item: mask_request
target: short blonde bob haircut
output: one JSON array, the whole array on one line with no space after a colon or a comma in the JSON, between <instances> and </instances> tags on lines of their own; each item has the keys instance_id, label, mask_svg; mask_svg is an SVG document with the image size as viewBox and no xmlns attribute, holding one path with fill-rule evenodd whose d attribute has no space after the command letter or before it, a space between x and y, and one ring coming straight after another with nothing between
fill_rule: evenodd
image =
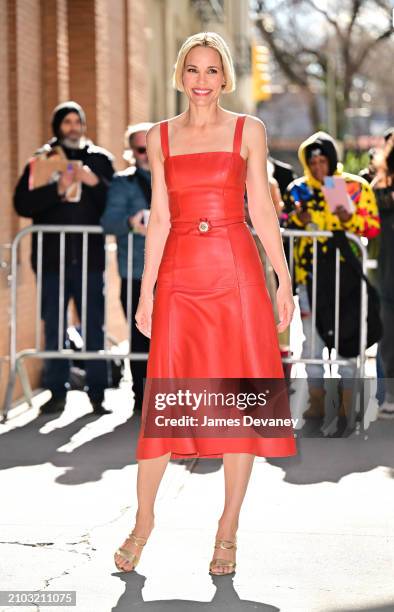
<instances>
[{"instance_id":1,"label":"short blonde bob haircut","mask_svg":"<svg viewBox=\"0 0 394 612\"><path fill-rule=\"evenodd\" d=\"M229 47L223 38L218 34L214 32L201 32L190 36L186 39L179 50L176 62L174 66L174 70L172 80L173 87L179 91L184 92L182 78L186 56L190 50L197 46L201 46L210 47L217 50L221 58L225 81L225 85L222 89L222 93L229 93L235 90L236 84L235 72Z\"/></svg>"}]
</instances>

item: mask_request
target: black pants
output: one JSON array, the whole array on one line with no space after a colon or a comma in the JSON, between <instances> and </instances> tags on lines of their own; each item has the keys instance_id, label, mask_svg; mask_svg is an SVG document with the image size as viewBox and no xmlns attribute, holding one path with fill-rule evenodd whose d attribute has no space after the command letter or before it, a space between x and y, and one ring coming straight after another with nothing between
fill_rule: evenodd
<instances>
[{"instance_id":1,"label":"black pants","mask_svg":"<svg viewBox=\"0 0 394 612\"><path fill-rule=\"evenodd\" d=\"M384 374L385 380L386 394L385 399L389 402L394 402L394 305L389 304L382 300L380 313L381 315L383 327L383 336L380 342L380 349Z\"/></svg>"},{"instance_id":2,"label":"black pants","mask_svg":"<svg viewBox=\"0 0 394 612\"><path fill-rule=\"evenodd\" d=\"M137 309L140 294L141 284L141 279L132 279L132 296L131 329L131 344L133 352L142 353L149 353L150 344L150 340L139 331L136 326L134 317ZM131 360L131 368L133 380L133 389L135 396L135 409L141 409L142 405L144 386L144 379L146 378L147 364L147 360ZM125 316L127 317L127 280L122 277L121 288L121 293L120 298Z\"/></svg>"},{"instance_id":3,"label":"black pants","mask_svg":"<svg viewBox=\"0 0 394 612\"><path fill-rule=\"evenodd\" d=\"M103 349L104 337L103 329L104 317L103 273L98 271L89 271L87 275L87 306L85 350L92 351ZM45 350L58 351L59 299L59 274L55 272L44 272L42 280L42 317L45 327ZM42 377L42 386L51 390L53 397L65 397L69 380L70 361L66 359L45 359ZM108 362L101 360L85 360L86 380L89 397L93 400L101 402L104 398L104 391L109 385L109 378ZM64 319L63 348L66 340L67 320L67 308L69 300L73 298L79 315L81 318L82 290L82 273L79 267L71 265L66 269L64 292Z\"/></svg>"}]
</instances>

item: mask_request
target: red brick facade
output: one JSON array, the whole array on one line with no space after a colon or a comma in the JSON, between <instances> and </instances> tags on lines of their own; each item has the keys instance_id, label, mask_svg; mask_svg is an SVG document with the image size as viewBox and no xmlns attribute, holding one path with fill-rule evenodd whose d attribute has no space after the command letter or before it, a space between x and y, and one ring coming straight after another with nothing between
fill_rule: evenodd
<instances>
[{"instance_id":1,"label":"red brick facade","mask_svg":"<svg viewBox=\"0 0 394 612\"><path fill-rule=\"evenodd\" d=\"M13 213L12 202L13 189L26 161L33 151L51 136L50 121L52 109L61 101L73 99L80 103L86 111L89 135L96 143L109 149L116 157L116 169L122 169L123 133L128 123L149 120L145 39L140 33L144 31L146 3L142 0L118 0L111 2L104 0L0 0L0 75L2 86L0 90L0 120L2 128L0 178L2 189L2 217L0 227L0 240L2 261L10 261L9 250L3 246L10 243L18 230L31 222ZM29 241L25 240L20 257L18 292L18 349L34 346L34 311L35 281L29 266ZM10 296L6 268L0 268L0 358L8 356L9 302ZM110 332L117 337L124 338L125 328L118 298L118 283L114 254L111 253L111 322ZM8 371L7 360L0 361L0 401L3 400ZM33 388L38 379L39 361L26 360ZM14 397L20 396L19 382Z\"/></svg>"}]
</instances>

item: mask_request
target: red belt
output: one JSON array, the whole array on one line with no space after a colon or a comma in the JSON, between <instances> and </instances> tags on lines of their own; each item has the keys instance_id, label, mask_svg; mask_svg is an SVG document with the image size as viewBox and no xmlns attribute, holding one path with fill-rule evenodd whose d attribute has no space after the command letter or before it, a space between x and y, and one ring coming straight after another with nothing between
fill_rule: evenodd
<instances>
[{"instance_id":1,"label":"red belt","mask_svg":"<svg viewBox=\"0 0 394 612\"><path fill-rule=\"evenodd\" d=\"M188 221L178 220L171 221L171 227L176 227L176 226L185 224L192 225L196 225L200 232L204 233L210 230L211 227L215 227L224 226L236 223L245 223L246 221L245 216L239 216L235 217L230 217L219 219L211 219L207 217L201 217L197 219Z\"/></svg>"}]
</instances>

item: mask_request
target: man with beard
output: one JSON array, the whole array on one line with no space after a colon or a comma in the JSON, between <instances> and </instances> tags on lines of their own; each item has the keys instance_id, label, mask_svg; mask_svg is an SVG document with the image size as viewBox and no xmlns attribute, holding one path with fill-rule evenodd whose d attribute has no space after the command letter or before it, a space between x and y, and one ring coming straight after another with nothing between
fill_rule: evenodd
<instances>
[{"instance_id":1,"label":"man with beard","mask_svg":"<svg viewBox=\"0 0 394 612\"><path fill-rule=\"evenodd\" d=\"M52 128L54 137L35 154L50 156L59 145L68 159L81 161L82 165L76 169L71 166L48 184L29 190L30 163L27 164L15 190L14 197L14 208L19 215L33 219L33 224L80 225L86 226L97 225L105 206L106 193L114 172L112 155L86 138L86 122L84 110L75 102L69 101L55 107L52 118ZM104 301L103 295L104 239L103 235L90 235L88 239L87 278L87 306L85 350L96 351L103 348ZM42 290L41 315L45 325L45 350L58 351L60 246L59 234L43 234ZM82 234L66 234L65 247L64 318L65 323L69 299L73 298L78 313L81 318L82 288ZM64 359L47 359L44 364L42 386L52 391L52 397L41 409L42 414L62 411L65 406L69 375L69 361ZM111 412L103 407L104 391L108 385L107 362L100 360L86 360L86 383L94 414L105 414ZM81 183L80 202L67 201L67 190L75 180ZM37 272L37 237L33 233L31 260L33 270Z\"/></svg>"}]
</instances>

